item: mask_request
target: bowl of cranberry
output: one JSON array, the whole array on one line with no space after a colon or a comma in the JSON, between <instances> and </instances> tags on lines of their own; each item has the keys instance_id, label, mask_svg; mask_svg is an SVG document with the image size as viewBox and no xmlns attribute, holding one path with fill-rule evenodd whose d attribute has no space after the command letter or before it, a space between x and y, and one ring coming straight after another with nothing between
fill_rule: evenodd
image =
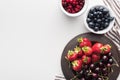
<instances>
[{"instance_id":1,"label":"bowl of cranberry","mask_svg":"<svg viewBox=\"0 0 120 80\"><path fill-rule=\"evenodd\" d=\"M83 12L85 12L86 9L88 5L88 0L61 0L60 5L61 9L63 12L64 13L69 16L72 17L80 16Z\"/></svg>"}]
</instances>

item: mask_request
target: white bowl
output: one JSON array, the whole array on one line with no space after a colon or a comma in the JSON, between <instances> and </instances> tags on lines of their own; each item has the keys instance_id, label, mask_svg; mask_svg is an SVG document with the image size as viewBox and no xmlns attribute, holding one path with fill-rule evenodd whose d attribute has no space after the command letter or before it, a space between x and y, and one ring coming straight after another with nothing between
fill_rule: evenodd
<instances>
[{"instance_id":1,"label":"white bowl","mask_svg":"<svg viewBox=\"0 0 120 80\"><path fill-rule=\"evenodd\" d=\"M74 17L80 16L83 12L84 13L88 6L88 0L85 0L85 3L83 7L79 12L75 13L69 13L63 8L62 4L62 0L60 0L60 7L63 13L65 13L67 16Z\"/></svg>"},{"instance_id":2,"label":"white bowl","mask_svg":"<svg viewBox=\"0 0 120 80\"><path fill-rule=\"evenodd\" d=\"M108 27L104 29L99 31L95 31L89 27L87 21L86 20L89 12L91 8L94 8L98 6L101 6L109 10L110 16L115 18L114 15L114 14L111 9L110 10L107 6L101 5L94 5L96 6L91 6L93 7L89 8L85 16L84 23L87 29L91 32L97 34L103 34L109 31L114 25L115 19L114 19L110 22Z\"/></svg>"}]
</instances>

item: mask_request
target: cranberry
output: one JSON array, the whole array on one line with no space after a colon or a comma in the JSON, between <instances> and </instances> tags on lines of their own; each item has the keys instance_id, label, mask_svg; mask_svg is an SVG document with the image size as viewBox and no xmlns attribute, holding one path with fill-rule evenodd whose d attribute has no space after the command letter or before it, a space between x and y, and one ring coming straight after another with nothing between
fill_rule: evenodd
<instances>
[{"instance_id":1,"label":"cranberry","mask_svg":"<svg viewBox=\"0 0 120 80\"><path fill-rule=\"evenodd\" d=\"M70 5L67 7L70 9L72 9L72 6Z\"/></svg>"},{"instance_id":2,"label":"cranberry","mask_svg":"<svg viewBox=\"0 0 120 80\"><path fill-rule=\"evenodd\" d=\"M78 12L80 10L77 8L75 8L75 11Z\"/></svg>"},{"instance_id":3,"label":"cranberry","mask_svg":"<svg viewBox=\"0 0 120 80\"><path fill-rule=\"evenodd\" d=\"M75 13L75 10L72 10L72 13Z\"/></svg>"},{"instance_id":4,"label":"cranberry","mask_svg":"<svg viewBox=\"0 0 120 80\"><path fill-rule=\"evenodd\" d=\"M69 3L69 0L66 0L67 3Z\"/></svg>"},{"instance_id":5,"label":"cranberry","mask_svg":"<svg viewBox=\"0 0 120 80\"><path fill-rule=\"evenodd\" d=\"M80 5L76 5L76 8L80 9Z\"/></svg>"},{"instance_id":6,"label":"cranberry","mask_svg":"<svg viewBox=\"0 0 120 80\"><path fill-rule=\"evenodd\" d=\"M74 0L73 5L76 5L76 1L75 2Z\"/></svg>"},{"instance_id":7,"label":"cranberry","mask_svg":"<svg viewBox=\"0 0 120 80\"><path fill-rule=\"evenodd\" d=\"M70 3L73 3L74 0L69 0Z\"/></svg>"},{"instance_id":8,"label":"cranberry","mask_svg":"<svg viewBox=\"0 0 120 80\"><path fill-rule=\"evenodd\" d=\"M67 9L67 12L71 13L71 9Z\"/></svg>"},{"instance_id":9,"label":"cranberry","mask_svg":"<svg viewBox=\"0 0 120 80\"><path fill-rule=\"evenodd\" d=\"M62 0L62 5L65 10L69 13L77 13L78 12L83 8L84 4L85 1L83 0Z\"/></svg>"}]
</instances>

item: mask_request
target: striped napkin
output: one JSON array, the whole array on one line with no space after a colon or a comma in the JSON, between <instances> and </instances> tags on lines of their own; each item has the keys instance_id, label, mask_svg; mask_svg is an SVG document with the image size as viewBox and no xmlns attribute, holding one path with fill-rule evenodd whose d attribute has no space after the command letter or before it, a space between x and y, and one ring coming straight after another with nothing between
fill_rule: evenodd
<instances>
[{"instance_id":1,"label":"striped napkin","mask_svg":"<svg viewBox=\"0 0 120 80\"><path fill-rule=\"evenodd\" d=\"M119 52L118 55L120 59L120 0L102 0L106 6L107 6L112 9L115 15L115 23L113 27L110 31L105 34L105 36L112 40L116 45L118 48ZM56 75L55 78L55 80L66 80L62 74L58 75ZM117 63L120 64L120 61ZM120 77L120 75L118 76ZM119 79L120 79L120 78L119 78Z\"/></svg>"}]
</instances>

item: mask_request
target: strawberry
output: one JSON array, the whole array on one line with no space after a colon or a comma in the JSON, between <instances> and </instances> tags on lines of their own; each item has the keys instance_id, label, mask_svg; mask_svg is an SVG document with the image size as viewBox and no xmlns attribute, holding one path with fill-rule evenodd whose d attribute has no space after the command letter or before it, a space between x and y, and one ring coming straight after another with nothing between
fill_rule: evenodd
<instances>
[{"instance_id":1,"label":"strawberry","mask_svg":"<svg viewBox=\"0 0 120 80\"><path fill-rule=\"evenodd\" d=\"M82 58L83 63L88 64L92 63L91 62L91 57L89 57L85 55L83 55Z\"/></svg>"},{"instance_id":2,"label":"strawberry","mask_svg":"<svg viewBox=\"0 0 120 80\"><path fill-rule=\"evenodd\" d=\"M89 46L91 47L92 45L91 41L87 38L81 38L83 37L79 38L78 39L79 45L80 47Z\"/></svg>"},{"instance_id":3,"label":"strawberry","mask_svg":"<svg viewBox=\"0 0 120 80\"><path fill-rule=\"evenodd\" d=\"M111 48L112 47L108 44L107 44L102 47L101 48L102 53L104 54L108 54L110 52Z\"/></svg>"},{"instance_id":4,"label":"strawberry","mask_svg":"<svg viewBox=\"0 0 120 80\"><path fill-rule=\"evenodd\" d=\"M77 59L78 55L77 53L71 50L69 50L66 57L69 61L73 61L73 60Z\"/></svg>"},{"instance_id":5,"label":"strawberry","mask_svg":"<svg viewBox=\"0 0 120 80\"><path fill-rule=\"evenodd\" d=\"M72 69L75 71L80 71L82 68L82 60L74 60L72 63Z\"/></svg>"},{"instance_id":6,"label":"strawberry","mask_svg":"<svg viewBox=\"0 0 120 80\"><path fill-rule=\"evenodd\" d=\"M78 53L78 56L81 57L82 57L83 53L81 48L76 46L74 49L74 52Z\"/></svg>"},{"instance_id":7,"label":"strawberry","mask_svg":"<svg viewBox=\"0 0 120 80\"><path fill-rule=\"evenodd\" d=\"M92 49L92 48L88 46L84 46L83 48L82 46L82 49L85 55L88 56L92 55L93 50Z\"/></svg>"},{"instance_id":8,"label":"strawberry","mask_svg":"<svg viewBox=\"0 0 120 80\"><path fill-rule=\"evenodd\" d=\"M100 60L100 56L96 54L92 54L92 61L93 63L99 61Z\"/></svg>"},{"instance_id":9,"label":"strawberry","mask_svg":"<svg viewBox=\"0 0 120 80\"><path fill-rule=\"evenodd\" d=\"M93 52L99 54L102 52L101 49L101 47L104 45L101 43L95 43L92 47Z\"/></svg>"}]
</instances>

